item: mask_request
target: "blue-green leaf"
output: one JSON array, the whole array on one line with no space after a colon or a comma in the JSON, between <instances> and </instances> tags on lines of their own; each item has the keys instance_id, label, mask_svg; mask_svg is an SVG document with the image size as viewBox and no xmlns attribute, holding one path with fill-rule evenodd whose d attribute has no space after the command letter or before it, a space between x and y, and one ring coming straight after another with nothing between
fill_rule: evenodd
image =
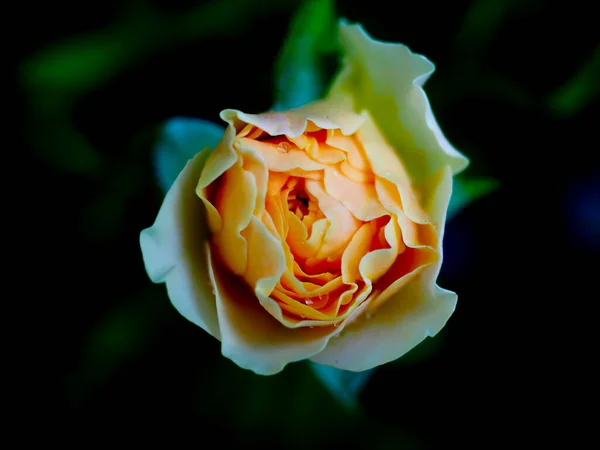
<instances>
[{"instance_id":1,"label":"blue-green leaf","mask_svg":"<svg viewBox=\"0 0 600 450\"><path fill-rule=\"evenodd\" d=\"M154 167L159 184L166 193L188 161L198 153L208 147L213 148L217 145L224 133L224 127L208 121L181 117L176 117L169 120L163 125L153 156Z\"/></svg>"},{"instance_id":2,"label":"blue-green leaf","mask_svg":"<svg viewBox=\"0 0 600 450\"><path fill-rule=\"evenodd\" d=\"M293 19L286 40L276 63L276 73L275 77L276 89L274 110L280 110L294 108L315 100L321 97L325 90L327 81L322 67L324 55L335 49L336 41L336 28L333 0L306 0Z\"/></svg>"},{"instance_id":3,"label":"blue-green leaf","mask_svg":"<svg viewBox=\"0 0 600 450\"><path fill-rule=\"evenodd\" d=\"M363 372L354 372L338 369L332 367L310 362L310 364L314 372L324 385L341 404L346 407L352 409L358 407L358 398L362 390L370 378L374 373L375 369L371 369Z\"/></svg>"},{"instance_id":4,"label":"blue-green leaf","mask_svg":"<svg viewBox=\"0 0 600 450\"><path fill-rule=\"evenodd\" d=\"M448 221L469 204L494 191L499 187L499 181L488 177L468 178L469 177L454 177L453 184L453 190L447 214Z\"/></svg>"}]
</instances>

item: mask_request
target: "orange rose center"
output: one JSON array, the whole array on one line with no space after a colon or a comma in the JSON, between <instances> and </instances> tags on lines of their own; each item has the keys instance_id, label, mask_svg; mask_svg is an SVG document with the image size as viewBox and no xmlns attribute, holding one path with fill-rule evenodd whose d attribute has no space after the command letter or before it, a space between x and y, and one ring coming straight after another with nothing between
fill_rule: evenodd
<instances>
[{"instance_id":1,"label":"orange rose center","mask_svg":"<svg viewBox=\"0 0 600 450\"><path fill-rule=\"evenodd\" d=\"M344 135L339 129L321 129L309 121L304 133L299 136L272 136L254 125L247 125L238 132L233 142L233 149L238 156L238 163L207 189L209 199L221 216L223 225L213 240L214 247L226 266L244 278L251 288L255 288L261 278L271 279L276 262L285 259L285 269L279 269L279 280L265 294L279 305L286 323L304 323L319 326L336 324L347 317L368 298L372 298L423 262L417 255L418 250L405 245L397 211L402 208L395 186L374 174L362 142L360 129L353 135ZM243 218L253 216L246 228ZM241 249L247 241L247 254ZM406 228L416 226L405 221Z\"/></svg>"}]
</instances>

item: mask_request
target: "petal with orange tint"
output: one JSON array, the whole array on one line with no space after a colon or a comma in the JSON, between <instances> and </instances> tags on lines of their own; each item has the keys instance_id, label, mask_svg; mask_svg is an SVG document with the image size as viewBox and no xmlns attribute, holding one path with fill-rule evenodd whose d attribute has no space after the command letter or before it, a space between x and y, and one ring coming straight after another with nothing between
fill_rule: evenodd
<instances>
[{"instance_id":1,"label":"petal with orange tint","mask_svg":"<svg viewBox=\"0 0 600 450\"><path fill-rule=\"evenodd\" d=\"M255 217L251 217L249 226L242 232L247 242L247 258L248 262L244 277L247 283L263 295L268 296L276 285L286 269L286 263L284 254L281 243L277 238L270 233L264 224Z\"/></svg>"},{"instance_id":2,"label":"petal with orange tint","mask_svg":"<svg viewBox=\"0 0 600 450\"><path fill-rule=\"evenodd\" d=\"M269 112L261 114L247 114L240 111L229 109L221 112L220 117L240 130L247 124L251 124L263 130L271 136L287 136L294 138L303 134L306 130L311 131L310 122L319 129L339 129L343 135L352 135L362 124L363 118L352 111L351 101L344 98L330 98L307 104L301 107L283 112Z\"/></svg>"},{"instance_id":3,"label":"petal with orange tint","mask_svg":"<svg viewBox=\"0 0 600 450\"><path fill-rule=\"evenodd\" d=\"M375 176L370 172L362 171L355 168L347 162L345 160L339 164L339 169L342 174L347 178L352 181L356 183L365 184L371 184L375 181Z\"/></svg>"},{"instance_id":4,"label":"petal with orange tint","mask_svg":"<svg viewBox=\"0 0 600 450\"><path fill-rule=\"evenodd\" d=\"M326 239L326 234L330 225L326 219L320 219L313 223L311 232L309 237L308 231L300 219L292 212L288 212L287 215L289 230L286 241L290 247L293 254L299 258L304 259L312 257L321 249Z\"/></svg>"},{"instance_id":5,"label":"petal with orange tint","mask_svg":"<svg viewBox=\"0 0 600 450\"><path fill-rule=\"evenodd\" d=\"M330 224L325 235L323 245L319 250L317 256L318 259L323 259L336 253L341 252L346 245L360 226L360 221L355 218L343 205L329 195L323 188L321 182L311 180L307 180L305 184L306 190L317 199L318 205Z\"/></svg>"},{"instance_id":6,"label":"petal with orange tint","mask_svg":"<svg viewBox=\"0 0 600 450\"><path fill-rule=\"evenodd\" d=\"M225 264L237 275L243 275L246 269L247 257L247 243L241 232L248 226L251 221L255 207L257 192L256 182L252 173L244 170L240 161L227 170L222 177L222 182L214 205L221 216L222 224L222 229L214 235L214 241Z\"/></svg>"},{"instance_id":7,"label":"petal with orange tint","mask_svg":"<svg viewBox=\"0 0 600 450\"><path fill-rule=\"evenodd\" d=\"M412 221L419 223L428 223L429 219L420 206L418 199L414 191L412 182L407 172L404 164L395 151L386 141L384 137L378 129L370 115L364 111L365 122L357 134L374 173L379 177L389 181L396 185L401 199L403 210Z\"/></svg>"},{"instance_id":8,"label":"petal with orange tint","mask_svg":"<svg viewBox=\"0 0 600 450\"><path fill-rule=\"evenodd\" d=\"M304 151L299 149L291 144L285 147L280 147L280 144L252 140L244 138L238 138L233 145L240 151L250 151L260 154L264 159L269 170L276 172L286 172L295 169L306 171L322 170L324 166L310 158Z\"/></svg>"},{"instance_id":9,"label":"petal with orange tint","mask_svg":"<svg viewBox=\"0 0 600 450\"><path fill-rule=\"evenodd\" d=\"M387 213L377 198L377 194L373 185L364 183L358 183L347 178L336 169L330 167L324 170L324 186L327 193L333 198L345 206L351 212L353 216L362 221L369 221L383 216Z\"/></svg>"},{"instance_id":10,"label":"petal with orange tint","mask_svg":"<svg viewBox=\"0 0 600 450\"><path fill-rule=\"evenodd\" d=\"M400 280L404 284L401 290L386 301L367 317L365 314L358 316L354 322L346 328L339 338L330 341L324 351L310 359L315 362L350 371L363 371L399 358L417 345L428 336L433 336L440 331L454 311L457 295L435 286L427 272L435 271L434 265L424 269L420 267Z\"/></svg>"},{"instance_id":11,"label":"petal with orange tint","mask_svg":"<svg viewBox=\"0 0 600 450\"><path fill-rule=\"evenodd\" d=\"M315 138L310 138L307 146L305 149L308 155L314 160L320 163L325 164L336 164L346 160L346 155L344 152L329 146L325 144L319 143Z\"/></svg>"},{"instance_id":12,"label":"petal with orange tint","mask_svg":"<svg viewBox=\"0 0 600 450\"><path fill-rule=\"evenodd\" d=\"M359 270L362 277L365 281L372 283L376 281L389 270L400 252L404 250L404 245L401 240L399 227L394 220L390 220L384 228L386 241L390 246L390 248L377 249L367 254L360 262Z\"/></svg>"},{"instance_id":13,"label":"petal with orange tint","mask_svg":"<svg viewBox=\"0 0 600 450\"><path fill-rule=\"evenodd\" d=\"M259 303L255 294L241 279L230 274L219 264L213 261L209 263L211 280L215 290L216 306L221 333L221 350L223 355L232 360L241 367L263 375L275 374L282 370L288 363L308 358L320 352L326 345L332 333L331 327L305 327L289 328L283 325L270 314L265 312L266 307L273 314L281 314L281 308L276 305L274 300L259 297ZM290 324L299 322L290 320Z\"/></svg>"},{"instance_id":14,"label":"petal with orange tint","mask_svg":"<svg viewBox=\"0 0 600 450\"><path fill-rule=\"evenodd\" d=\"M373 221L362 225L360 229L355 233L352 239L344 251L341 262L342 275L344 283L353 283L360 277L359 268L361 260L367 253L371 244L371 240L375 234L375 227Z\"/></svg>"},{"instance_id":15,"label":"petal with orange tint","mask_svg":"<svg viewBox=\"0 0 600 450\"><path fill-rule=\"evenodd\" d=\"M370 170L370 165L360 145L355 140L353 137L345 136L341 134L338 130L334 130L333 134L328 137L326 141L327 144L334 148L341 149L347 153L347 159L349 164L356 169L363 171Z\"/></svg>"}]
</instances>

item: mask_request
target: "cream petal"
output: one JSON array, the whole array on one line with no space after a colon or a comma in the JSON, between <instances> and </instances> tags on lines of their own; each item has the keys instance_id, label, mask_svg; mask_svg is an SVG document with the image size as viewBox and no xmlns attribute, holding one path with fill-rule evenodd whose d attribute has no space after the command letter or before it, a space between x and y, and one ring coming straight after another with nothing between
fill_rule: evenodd
<instances>
[{"instance_id":1,"label":"cream petal","mask_svg":"<svg viewBox=\"0 0 600 450\"><path fill-rule=\"evenodd\" d=\"M339 338L331 340L326 348L319 354L310 359L315 362L350 371L363 371L399 358L417 345L428 336L434 336L443 328L455 309L457 298L455 293L442 289L431 282L431 275L437 268L433 265L425 268L420 268L405 277L411 278L405 282L402 289L382 304L372 313L356 315L356 320L346 328Z\"/></svg>"},{"instance_id":2,"label":"cream petal","mask_svg":"<svg viewBox=\"0 0 600 450\"><path fill-rule=\"evenodd\" d=\"M443 237L443 231L446 220L447 212L453 188L451 167L445 166L426 180L419 188L419 191L423 193L423 197L428 200L423 205L424 210L438 231L438 238L440 242Z\"/></svg>"},{"instance_id":3,"label":"cream petal","mask_svg":"<svg viewBox=\"0 0 600 450\"><path fill-rule=\"evenodd\" d=\"M311 359L315 362L351 371L363 371L399 358L420 343L425 337L437 334L444 326L454 311L457 301L457 294L441 288L436 283L443 258L441 246L436 253L426 249L413 249L415 260L412 265L414 270L393 282L378 296L374 295L359 307L339 338L330 341L325 350ZM441 170L436 183L432 182L432 198L428 212L436 220L444 217L452 181L452 175L450 167ZM443 221L438 231L441 241L444 231Z\"/></svg>"},{"instance_id":4,"label":"cream petal","mask_svg":"<svg viewBox=\"0 0 600 450\"><path fill-rule=\"evenodd\" d=\"M344 98L336 99L332 98L313 102L298 108L282 112L269 112L261 114L247 114L237 110L229 109L221 112L221 118L241 130L247 124L251 124L260 128L272 136L286 135L292 138L300 136L309 126L309 121L322 129L340 129L344 135L353 134L362 124L363 118L353 112L349 100Z\"/></svg>"},{"instance_id":5,"label":"cream petal","mask_svg":"<svg viewBox=\"0 0 600 450\"><path fill-rule=\"evenodd\" d=\"M218 339L221 337L212 285L209 278L208 257L206 245L209 238L205 209L196 194L194 189L209 152L205 150L189 161L167 193L154 224L140 233L140 244L146 270L151 280L156 283L165 282L170 300L180 314Z\"/></svg>"},{"instance_id":6,"label":"cream petal","mask_svg":"<svg viewBox=\"0 0 600 450\"><path fill-rule=\"evenodd\" d=\"M207 210L207 219L210 229L213 233L219 231L222 225L220 215L212 203L208 200L207 195L206 188L216 180L238 161L238 156L232 146L236 131L233 126L228 126L224 133L223 137L215 149L208 157L200 175L196 188L196 193L202 200Z\"/></svg>"},{"instance_id":7,"label":"cream petal","mask_svg":"<svg viewBox=\"0 0 600 450\"><path fill-rule=\"evenodd\" d=\"M365 118L365 122L362 128L357 133L358 137L362 144L373 171L378 177L391 182L396 186L400 196L403 210L412 221L418 223L429 223L429 218L421 207L415 191L414 185L401 158L397 155L395 151L388 143L376 125L369 113L367 111L363 112Z\"/></svg>"},{"instance_id":8,"label":"cream petal","mask_svg":"<svg viewBox=\"0 0 600 450\"><path fill-rule=\"evenodd\" d=\"M262 375L271 375L279 372L290 362L307 359L323 350L333 333L339 331L331 327L320 327L310 328L297 321L290 322L295 328L284 327L274 316L278 316L283 321L281 310L275 301L260 294L258 298L238 277L232 276L219 264L211 263L209 275L212 282L215 287L216 305L221 334L222 354L241 367Z\"/></svg>"},{"instance_id":9,"label":"cream petal","mask_svg":"<svg viewBox=\"0 0 600 450\"><path fill-rule=\"evenodd\" d=\"M344 67L335 80L328 96L335 97L349 95L354 99L355 105L359 110L366 109L372 114L379 127L391 143L401 154L408 167L412 178L417 182L436 172L445 165L449 165L454 173L461 171L468 165L468 159L454 148L443 135L435 119L428 100L422 86L434 70L434 65L424 57L413 53L404 45L373 40L360 25L347 23L342 21L340 25L340 42L345 55Z\"/></svg>"}]
</instances>

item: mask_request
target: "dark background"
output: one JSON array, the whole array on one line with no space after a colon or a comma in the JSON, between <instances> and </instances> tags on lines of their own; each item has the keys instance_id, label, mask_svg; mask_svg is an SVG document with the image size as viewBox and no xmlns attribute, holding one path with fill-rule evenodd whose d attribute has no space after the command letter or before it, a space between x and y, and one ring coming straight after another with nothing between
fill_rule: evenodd
<instances>
[{"instance_id":1,"label":"dark background","mask_svg":"<svg viewBox=\"0 0 600 450\"><path fill-rule=\"evenodd\" d=\"M21 424L39 423L50 428L42 436L76 444L133 439L140 444L167 437L173 446L186 440L194 447L299 448L395 448L424 449L534 445L564 437L571 445L587 427L585 419L565 434L577 410L593 395L581 386L593 376L581 363L598 356L583 346L592 339L594 304L600 299L592 287L599 270L600 190L597 159L598 151L600 48L597 17L585 2L520 1L384 2L337 1L338 15L362 23L373 37L403 43L432 60L438 68L425 87L439 123L451 142L473 160L466 174L492 176L501 182L500 189L466 208L448 224L440 285L459 293L459 306L444 331L398 361L379 368L362 393L358 409L343 408L303 363L290 364L281 374L265 378L243 370L221 356L218 342L180 316L170 304L163 285L152 285L144 272L138 240L139 232L153 223L162 199L149 157L159 124L173 116L199 117L219 122L218 113L227 107L260 113L273 104L273 65L299 1L226 0L203 2L191 0L17 4L19 29L9 44L17 54L19 131L24 143L19 181L10 189L25 197L18 210L18 227L27 237L13 265L25 279L12 280L20 291L8 300L25 308L12 339L22 345L18 366L25 368L14 414Z\"/></svg>"}]
</instances>

